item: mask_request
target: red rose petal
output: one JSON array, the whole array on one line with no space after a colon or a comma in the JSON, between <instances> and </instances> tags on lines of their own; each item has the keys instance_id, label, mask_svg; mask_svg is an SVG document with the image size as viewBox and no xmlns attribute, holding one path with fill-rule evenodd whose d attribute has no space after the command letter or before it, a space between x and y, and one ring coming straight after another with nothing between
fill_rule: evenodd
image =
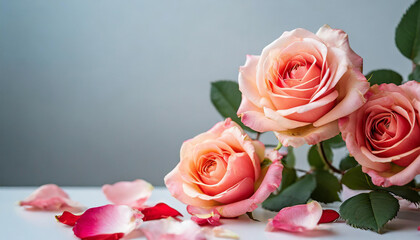
<instances>
[{"instance_id":1,"label":"red rose petal","mask_svg":"<svg viewBox=\"0 0 420 240\"><path fill-rule=\"evenodd\" d=\"M121 239L124 235L124 233L115 233L111 234L106 234L98 235L90 237L82 238L82 240L117 240Z\"/></svg>"},{"instance_id":2,"label":"red rose petal","mask_svg":"<svg viewBox=\"0 0 420 240\"><path fill-rule=\"evenodd\" d=\"M145 208L141 211L144 216L142 221L147 221L154 220L171 217L175 218L179 216L184 216L176 210L164 203L159 203L152 207Z\"/></svg>"},{"instance_id":3,"label":"red rose petal","mask_svg":"<svg viewBox=\"0 0 420 240\"><path fill-rule=\"evenodd\" d=\"M97 240L110 239L119 239L125 235L130 233L134 230L139 227L142 222L143 215L137 210L125 205L107 205L99 207L91 208L85 211L80 217L73 228L74 234L81 239Z\"/></svg>"},{"instance_id":4,"label":"red rose petal","mask_svg":"<svg viewBox=\"0 0 420 240\"><path fill-rule=\"evenodd\" d=\"M328 209L324 210L323 209L322 215L318 223L319 224L326 223L330 223L334 221L340 217L339 213L334 210Z\"/></svg>"},{"instance_id":5,"label":"red rose petal","mask_svg":"<svg viewBox=\"0 0 420 240\"><path fill-rule=\"evenodd\" d=\"M420 225L418 228L418 231L420 231Z\"/></svg>"},{"instance_id":6,"label":"red rose petal","mask_svg":"<svg viewBox=\"0 0 420 240\"><path fill-rule=\"evenodd\" d=\"M77 220L79 219L81 215L75 215L70 212L66 211L64 211L62 215L57 215L56 218L58 221L69 226L73 226L75 225Z\"/></svg>"}]
</instances>

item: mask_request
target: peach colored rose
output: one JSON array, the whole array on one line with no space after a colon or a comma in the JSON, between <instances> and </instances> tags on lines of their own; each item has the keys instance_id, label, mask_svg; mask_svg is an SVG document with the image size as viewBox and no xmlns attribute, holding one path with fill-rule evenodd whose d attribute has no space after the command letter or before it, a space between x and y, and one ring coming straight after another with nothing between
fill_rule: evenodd
<instances>
[{"instance_id":1,"label":"peach colored rose","mask_svg":"<svg viewBox=\"0 0 420 240\"><path fill-rule=\"evenodd\" d=\"M420 171L420 83L414 81L410 81L400 86L389 84L373 85L366 95L368 99L367 103L357 111L339 120L339 127L346 144L349 151L359 163L362 167L363 171L371 176L372 180L375 185L387 187L393 185L404 185L411 181Z\"/></svg>"},{"instance_id":2,"label":"peach colored rose","mask_svg":"<svg viewBox=\"0 0 420 240\"><path fill-rule=\"evenodd\" d=\"M239 69L239 87L242 94L242 101L237 113L245 125L259 132L274 131L282 145L298 147L306 143L312 145L335 136L339 133L337 121L362 106L365 100L363 96L368 89L369 85L362 73L362 58L355 53L349 46L347 34L341 30L333 29L325 25L314 34L304 29L296 29L290 32L285 32L276 40L263 49L261 56L247 56L246 64Z\"/></svg>"},{"instance_id":3,"label":"peach colored rose","mask_svg":"<svg viewBox=\"0 0 420 240\"><path fill-rule=\"evenodd\" d=\"M283 167L279 162L281 154L270 154L272 163L264 175L260 165L264 158L265 147L261 142L252 140L237 124L228 118L224 122L220 122L208 131L184 142L180 152L180 162L165 178L165 183L171 194L183 203L188 204L189 212L197 212L196 208L215 209L224 217L235 217L254 210L258 204L265 200L271 193L279 187L281 180Z\"/></svg>"}]
</instances>

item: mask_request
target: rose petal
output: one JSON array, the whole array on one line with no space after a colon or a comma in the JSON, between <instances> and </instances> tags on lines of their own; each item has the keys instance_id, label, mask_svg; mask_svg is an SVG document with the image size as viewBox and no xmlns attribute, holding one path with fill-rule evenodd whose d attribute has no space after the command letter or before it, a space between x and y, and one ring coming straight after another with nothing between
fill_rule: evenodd
<instances>
[{"instance_id":1,"label":"rose petal","mask_svg":"<svg viewBox=\"0 0 420 240\"><path fill-rule=\"evenodd\" d=\"M123 205L107 205L99 207L91 208L84 212L76 223L73 229L74 234L81 239L85 239L89 238L94 239L118 239L128 234L138 227L142 222L143 215L138 211L127 206Z\"/></svg>"},{"instance_id":2,"label":"rose petal","mask_svg":"<svg viewBox=\"0 0 420 240\"><path fill-rule=\"evenodd\" d=\"M317 225L321 218L322 214L322 208L320 204L315 201L310 202L310 203L283 208L273 219L269 219L269 222L266 227L270 230L281 230L291 232L301 232L314 229Z\"/></svg>"},{"instance_id":3,"label":"rose petal","mask_svg":"<svg viewBox=\"0 0 420 240\"><path fill-rule=\"evenodd\" d=\"M190 206L187 206L187 210L192 216L191 215L191 220L195 222L201 226L208 225L217 226L221 225L220 218L221 217L219 212L215 209L206 209L194 208Z\"/></svg>"},{"instance_id":4,"label":"rose petal","mask_svg":"<svg viewBox=\"0 0 420 240\"><path fill-rule=\"evenodd\" d=\"M226 229L222 227L216 227L212 229L213 235L218 238L238 239L240 239L239 235L236 233L228 229Z\"/></svg>"},{"instance_id":5,"label":"rose petal","mask_svg":"<svg viewBox=\"0 0 420 240\"><path fill-rule=\"evenodd\" d=\"M329 25L325 25L320 28L316 34L316 35L322 39L327 46L332 47L336 47L341 49L345 51L350 59L354 67L355 67L361 71L362 71L363 59L353 51L350 47L347 33L339 29L332 29Z\"/></svg>"},{"instance_id":6,"label":"rose petal","mask_svg":"<svg viewBox=\"0 0 420 240\"><path fill-rule=\"evenodd\" d=\"M340 217L339 213L334 210L328 209L322 211L322 215L319 221L318 220L318 224L326 223L330 223L333 222Z\"/></svg>"},{"instance_id":7,"label":"rose petal","mask_svg":"<svg viewBox=\"0 0 420 240\"><path fill-rule=\"evenodd\" d=\"M246 213L247 212L251 212L257 208L259 204L263 202L270 194L278 188L281 182L283 165L278 161L280 160L275 160L269 167L266 174L263 179L258 189L250 198L233 203L230 204L213 207L219 212L221 216L228 218L236 217ZM191 205L186 208L191 212L199 211L200 208L205 208L207 205ZM211 206L206 208L211 209ZM280 157L282 155L277 155Z\"/></svg>"},{"instance_id":8,"label":"rose petal","mask_svg":"<svg viewBox=\"0 0 420 240\"><path fill-rule=\"evenodd\" d=\"M63 208L68 207L77 209L82 208L80 204L71 200L70 199L67 193L64 192L61 188L54 184L47 184L41 186L37 189L24 200L19 202L19 206L28 206L36 209L40 209L44 210L53 211L59 210Z\"/></svg>"},{"instance_id":9,"label":"rose petal","mask_svg":"<svg viewBox=\"0 0 420 240\"><path fill-rule=\"evenodd\" d=\"M289 146L298 147L306 143L306 144L313 145L324 140L331 138L337 135L339 132L337 121L334 121L319 127L314 127L311 125L286 131L274 132L279 141L285 146Z\"/></svg>"},{"instance_id":10,"label":"rose petal","mask_svg":"<svg viewBox=\"0 0 420 240\"><path fill-rule=\"evenodd\" d=\"M184 216L176 210L164 203L159 203L152 207L148 207L141 210L142 214L144 215L143 220L144 221L156 220L159 219L171 217L175 218L179 216Z\"/></svg>"},{"instance_id":11,"label":"rose petal","mask_svg":"<svg viewBox=\"0 0 420 240\"><path fill-rule=\"evenodd\" d=\"M150 196L154 187L151 184L141 179L138 179L131 182L125 181L118 182L112 185L105 184L102 188L102 190L106 197L109 201L115 204L121 205L125 205L136 208L140 208L143 204Z\"/></svg>"},{"instance_id":12,"label":"rose petal","mask_svg":"<svg viewBox=\"0 0 420 240\"><path fill-rule=\"evenodd\" d=\"M197 224L190 220L188 220L181 222L176 221L170 218L166 218L168 219L163 219L155 221L151 221L144 223L141 228L143 232L148 240L163 240L161 239L170 240L205 240L206 238L200 227Z\"/></svg>"},{"instance_id":13,"label":"rose petal","mask_svg":"<svg viewBox=\"0 0 420 240\"><path fill-rule=\"evenodd\" d=\"M115 233L113 234L103 234L90 237L82 238L82 240L116 240L121 239L124 235L124 233Z\"/></svg>"},{"instance_id":14,"label":"rose petal","mask_svg":"<svg viewBox=\"0 0 420 240\"><path fill-rule=\"evenodd\" d=\"M57 215L56 218L58 221L66 225L70 226L74 226L81 215L75 215L70 212L66 211L64 211L62 215Z\"/></svg>"}]
</instances>

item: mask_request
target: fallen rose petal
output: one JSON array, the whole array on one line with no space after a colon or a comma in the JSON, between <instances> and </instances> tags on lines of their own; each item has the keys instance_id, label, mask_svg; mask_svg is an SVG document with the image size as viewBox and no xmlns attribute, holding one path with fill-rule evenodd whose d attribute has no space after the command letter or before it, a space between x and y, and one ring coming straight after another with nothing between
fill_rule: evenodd
<instances>
[{"instance_id":1,"label":"fallen rose petal","mask_svg":"<svg viewBox=\"0 0 420 240\"><path fill-rule=\"evenodd\" d=\"M82 240L117 240L122 238L123 236L124 238L124 233L116 233L112 234L103 234L90 237L83 238Z\"/></svg>"},{"instance_id":2,"label":"fallen rose petal","mask_svg":"<svg viewBox=\"0 0 420 240\"><path fill-rule=\"evenodd\" d=\"M41 186L37 189L24 200L19 202L19 206L26 206L31 207L37 209L52 211L56 211L67 207L76 209L81 208L80 204L70 199L68 194L64 192L61 188L54 184L47 184Z\"/></svg>"},{"instance_id":3,"label":"fallen rose petal","mask_svg":"<svg viewBox=\"0 0 420 240\"><path fill-rule=\"evenodd\" d=\"M164 203L159 203L155 205L155 206L142 209L141 211L144 216L142 221L147 221L154 220L171 217L175 218L179 216L184 216L176 210Z\"/></svg>"},{"instance_id":4,"label":"fallen rose petal","mask_svg":"<svg viewBox=\"0 0 420 240\"><path fill-rule=\"evenodd\" d=\"M83 213L77 221L73 229L74 234L81 239L99 240L110 239L119 239L128 234L138 227L143 222L142 220L143 214L136 210L124 205L106 205L100 207L90 208Z\"/></svg>"},{"instance_id":5,"label":"fallen rose petal","mask_svg":"<svg viewBox=\"0 0 420 240\"><path fill-rule=\"evenodd\" d=\"M330 223L334 221L340 217L339 213L334 210L328 209L322 211L322 215L318 223L319 224L326 223Z\"/></svg>"},{"instance_id":6,"label":"fallen rose petal","mask_svg":"<svg viewBox=\"0 0 420 240\"><path fill-rule=\"evenodd\" d=\"M201 226L208 225L217 226L221 225L220 218L221 217L219 212L215 209L208 209L210 210L195 208L189 206L188 205L187 210L191 215L192 213L191 220L195 222Z\"/></svg>"},{"instance_id":7,"label":"fallen rose petal","mask_svg":"<svg viewBox=\"0 0 420 240\"><path fill-rule=\"evenodd\" d=\"M106 197L109 201L115 204L122 205L127 205L131 207L138 208L142 207L144 203L151 195L153 188L152 184L140 179L138 179L131 182L125 181L118 182L112 185L107 184L102 186L102 190Z\"/></svg>"},{"instance_id":8,"label":"fallen rose petal","mask_svg":"<svg viewBox=\"0 0 420 240\"><path fill-rule=\"evenodd\" d=\"M58 221L66 225L73 226L75 225L77 220L79 219L81 215L75 215L70 212L66 211L64 211L62 215L59 215L55 216Z\"/></svg>"},{"instance_id":9,"label":"fallen rose petal","mask_svg":"<svg viewBox=\"0 0 420 240\"><path fill-rule=\"evenodd\" d=\"M161 239L170 240L205 240L206 238L204 233L201 229L197 224L190 220L179 222L171 218L166 218L168 219L163 219L155 221L150 221L143 224L141 228L143 232L148 240L163 240Z\"/></svg>"},{"instance_id":10,"label":"fallen rose petal","mask_svg":"<svg viewBox=\"0 0 420 240\"><path fill-rule=\"evenodd\" d=\"M238 234L228 229L226 229L222 227L214 227L212 231L214 236L220 238L238 239L240 238Z\"/></svg>"},{"instance_id":11,"label":"fallen rose petal","mask_svg":"<svg viewBox=\"0 0 420 240\"><path fill-rule=\"evenodd\" d=\"M277 215L273 219L269 219L267 226L267 230L281 230L291 232L301 232L314 229L317 225L321 217L322 213L322 207L317 201L313 201L307 204L298 205L281 209Z\"/></svg>"}]
</instances>

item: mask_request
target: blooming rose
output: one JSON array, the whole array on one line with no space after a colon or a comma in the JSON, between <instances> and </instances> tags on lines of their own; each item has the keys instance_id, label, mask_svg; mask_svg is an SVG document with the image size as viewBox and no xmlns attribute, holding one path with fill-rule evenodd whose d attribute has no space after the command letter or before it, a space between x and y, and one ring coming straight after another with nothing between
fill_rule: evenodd
<instances>
[{"instance_id":1,"label":"blooming rose","mask_svg":"<svg viewBox=\"0 0 420 240\"><path fill-rule=\"evenodd\" d=\"M355 53L349 46L347 34L341 30L333 29L325 25L315 34L303 29L297 29L286 33L263 49L261 56L247 56L246 64L239 69L239 87L242 94L242 101L237 113L242 117L242 122L249 127L259 132L274 131L280 142L286 146L290 145L296 147L307 143L312 145L335 136L339 133L337 120L351 113L363 105L365 100L363 96L368 89L369 85L362 73L362 58Z\"/></svg>"},{"instance_id":2,"label":"blooming rose","mask_svg":"<svg viewBox=\"0 0 420 240\"><path fill-rule=\"evenodd\" d=\"M188 204L189 213L197 212L195 208L215 209L224 217L235 217L254 210L258 204L265 200L271 193L279 187L281 180L283 166L278 162L281 158L280 154L269 153L272 163L264 175L260 165L264 158L264 146L261 142L252 140L235 122L228 119L218 123L208 131L184 142L180 152L180 162L165 178L165 183L171 194L183 203Z\"/></svg>"},{"instance_id":3,"label":"blooming rose","mask_svg":"<svg viewBox=\"0 0 420 240\"><path fill-rule=\"evenodd\" d=\"M420 174L420 101L420 83L412 81L399 86L392 84L373 85L366 95L368 99L366 104L358 110L346 117L339 120L339 126L349 151L359 163L362 167L363 171L371 176L374 184L380 186L403 185L408 183L418 174Z\"/></svg>"}]
</instances>

